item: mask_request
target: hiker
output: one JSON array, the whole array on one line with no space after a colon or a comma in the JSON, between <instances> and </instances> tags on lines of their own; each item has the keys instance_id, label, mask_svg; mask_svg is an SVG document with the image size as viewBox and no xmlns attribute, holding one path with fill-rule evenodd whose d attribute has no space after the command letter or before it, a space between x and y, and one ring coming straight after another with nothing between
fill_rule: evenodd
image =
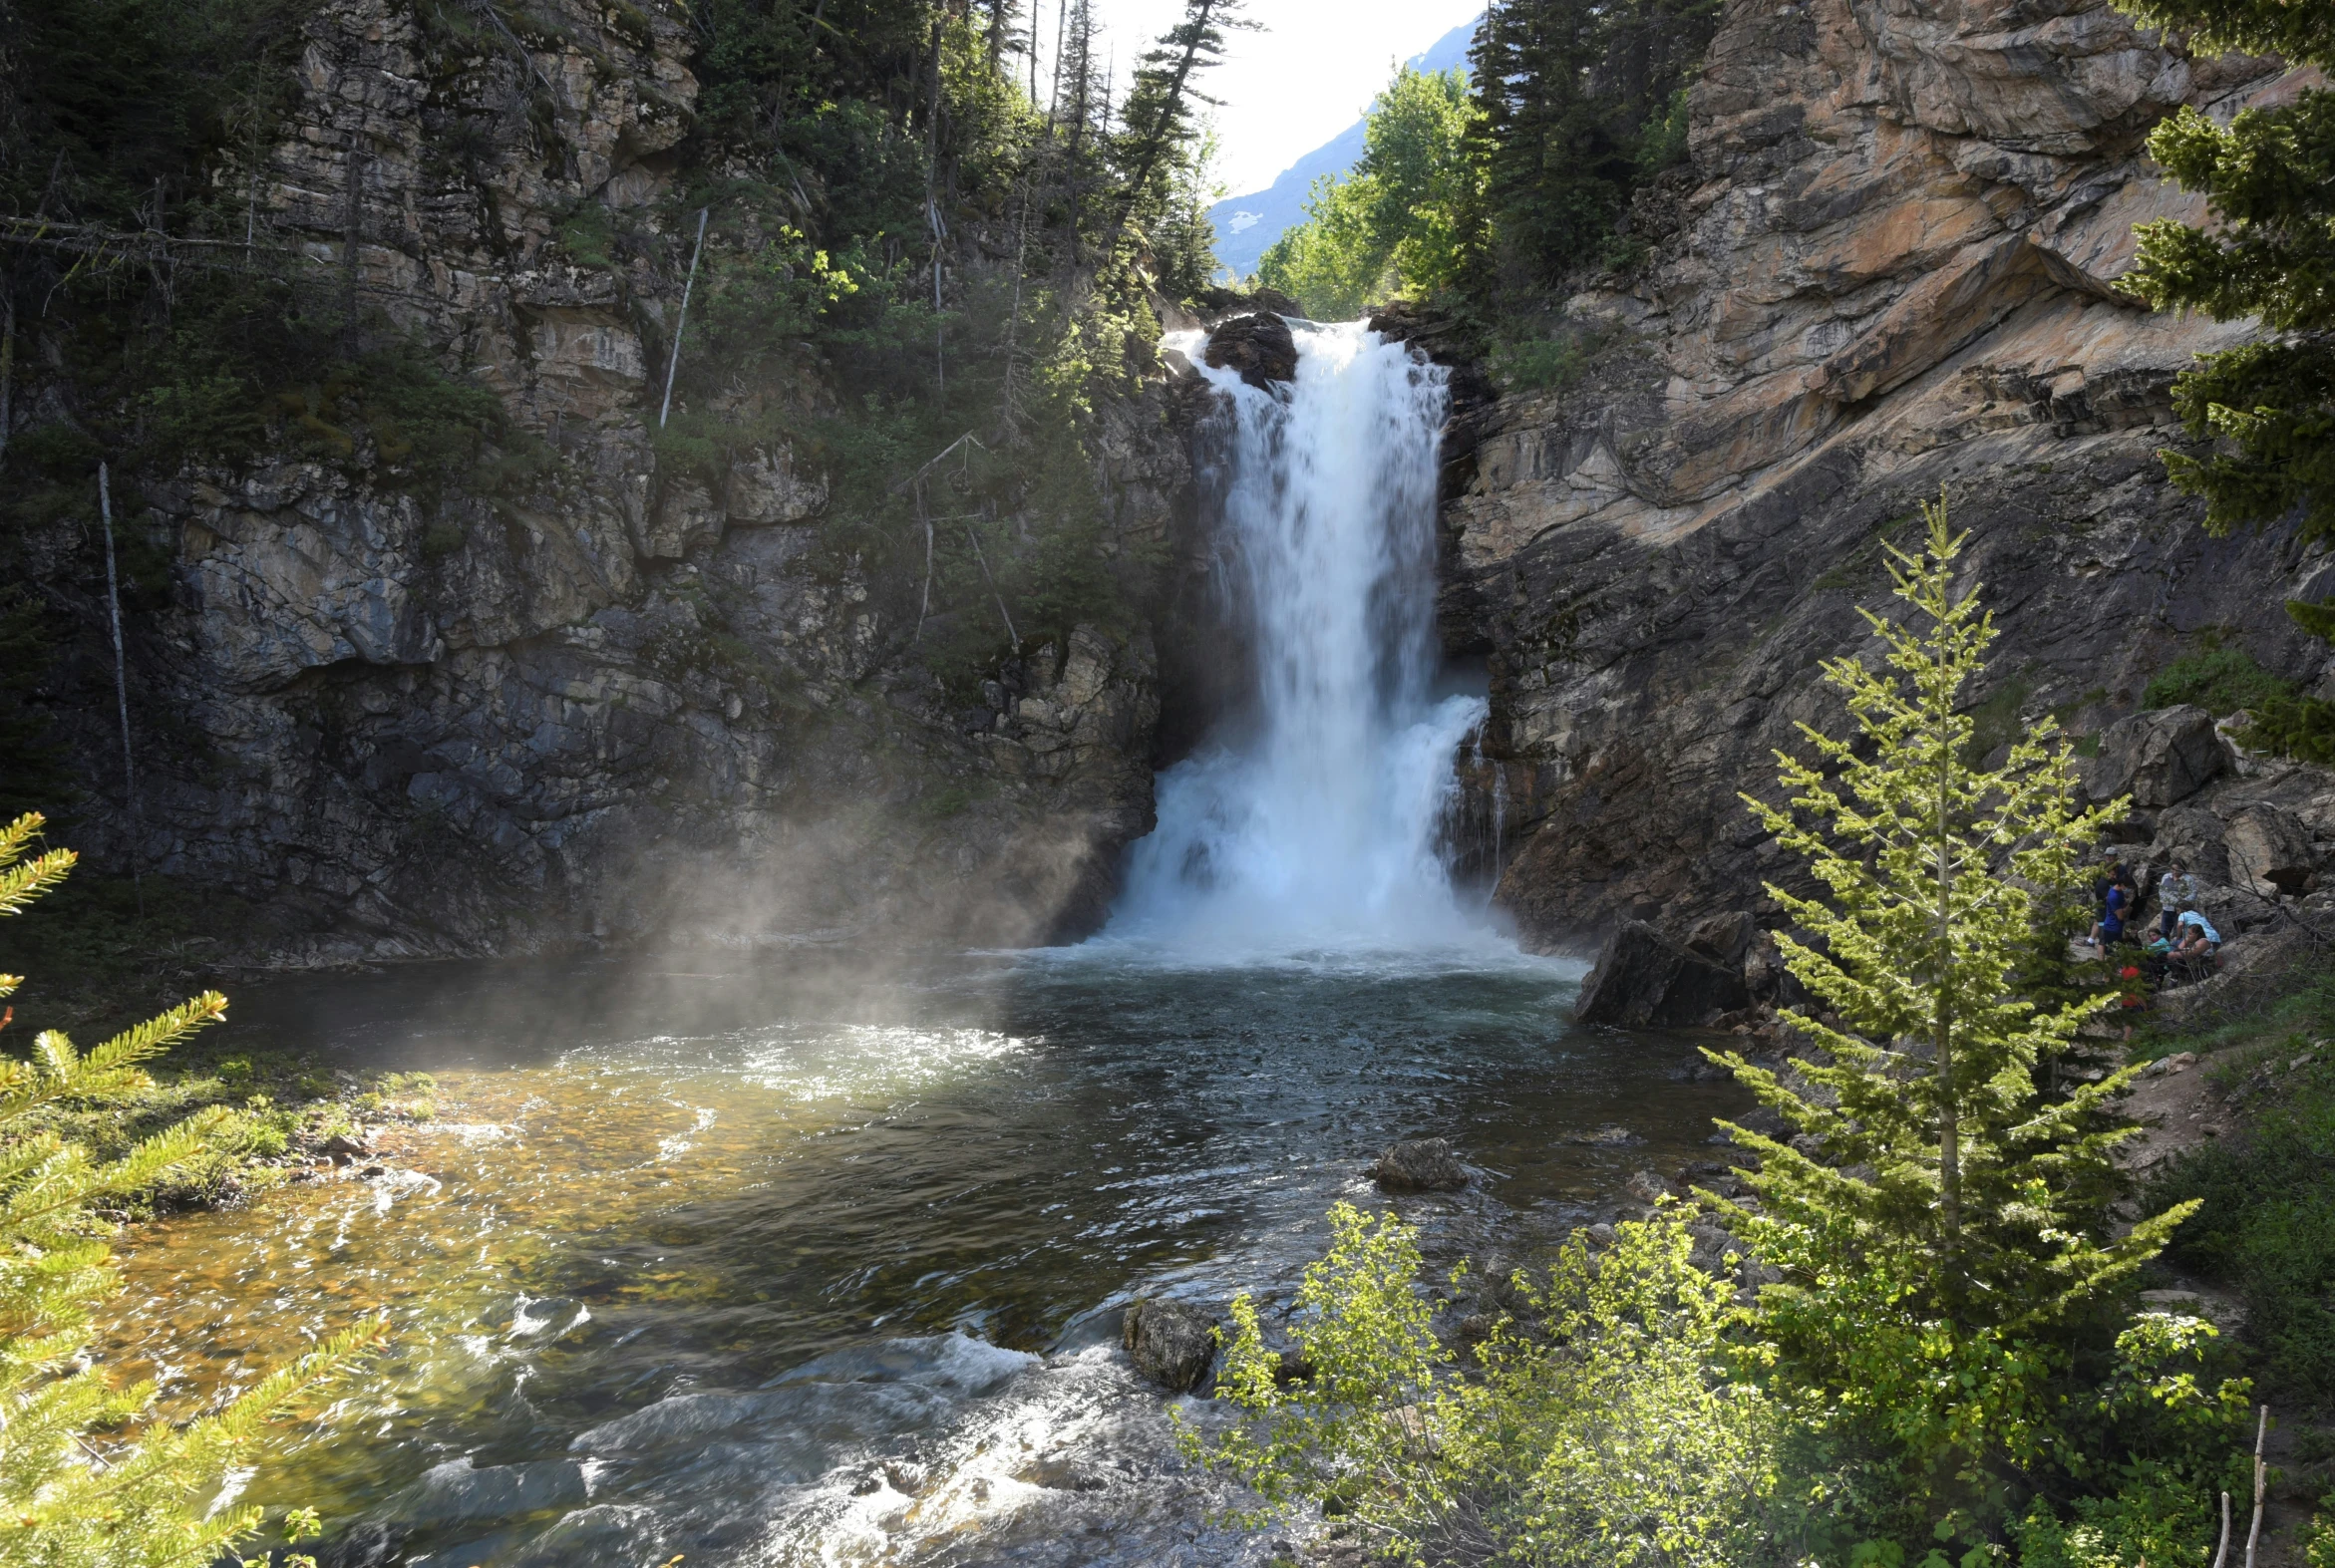
<instances>
[{"instance_id":1,"label":"hiker","mask_svg":"<svg viewBox=\"0 0 2335 1568\"><path fill-rule=\"evenodd\" d=\"M2217 931L2200 912L2192 909L2182 912L2177 919L2179 937L2168 956L2176 961L2190 961L2210 958L2217 952L2220 939Z\"/></svg>"},{"instance_id":2,"label":"hiker","mask_svg":"<svg viewBox=\"0 0 2335 1568\"><path fill-rule=\"evenodd\" d=\"M2097 951L2124 940L2127 917L2132 913L2135 898L2133 888L2122 864L2115 866L2104 897L2102 917L2094 926L2088 942Z\"/></svg>"},{"instance_id":3,"label":"hiker","mask_svg":"<svg viewBox=\"0 0 2335 1568\"><path fill-rule=\"evenodd\" d=\"M2188 873L2185 861L2175 858L2160 879L2158 890L2160 905L2159 936L2168 941L2172 938L2179 913L2194 908L2197 892L2196 879Z\"/></svg>"}]
</instances>

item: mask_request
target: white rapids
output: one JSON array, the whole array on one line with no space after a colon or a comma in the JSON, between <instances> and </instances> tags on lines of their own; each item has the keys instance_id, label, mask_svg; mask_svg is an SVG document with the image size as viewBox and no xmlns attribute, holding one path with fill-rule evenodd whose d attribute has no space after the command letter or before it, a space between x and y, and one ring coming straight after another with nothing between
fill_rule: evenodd
<instances>
[{"instance_id":1,"label":"white rapids","mask_svg":"<svg viewBox=\"0 0 2335 1568\"><path fill-rule=\"evenodd\" d=\"M1158 779L1158 828L1133 848L1127 890L1104 937L1244 961L1270 954L1479 946L1489 935L1475 901L1456 896L1443 839L1456 792L1455 755L1487 713L1482 696L1437 695L1435 516L1441 431L1449 404L1447 372L1356 323L1295 323L1298 363L1295 383L1259 391L1230 370L1200 370L1231 404L1223 520L1224 593L1254 647L1253 706ZM1200 366L1205 334L1192 332L1167 340Z\"/></svg>"}]
</instances>

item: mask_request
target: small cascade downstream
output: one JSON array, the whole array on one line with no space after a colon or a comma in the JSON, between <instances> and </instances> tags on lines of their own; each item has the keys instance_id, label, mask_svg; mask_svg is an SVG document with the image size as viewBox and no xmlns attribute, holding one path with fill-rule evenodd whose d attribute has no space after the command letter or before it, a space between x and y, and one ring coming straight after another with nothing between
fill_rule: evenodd
<instances>
[{"instance_id":1,"label":"small cascade downstream","mask_svg":"<svg viewBox=\"0 0 2335 1568\"><path fill-rule=\"evenodd\" d=\"M1106 937L1244 958L1267 952L1434 949L1483 941L1483 921L1455 895L1444 840L1456 788L1455 757L1487 712L1482 696L1441 693L1435 620L1435 524L1440 437L1448 407L1448 373L1356 323L1298 323L1296 380L1259 389L1231 369L1201 369L1229 405L1222 540L1227 606L1254 648L1251 705L1222 718L1215 736L1158 780L1158 829L1133 848L1127 891ZM1202 332L1169 339L1196 364L1204 362Z\"/></svg>"}]
</instances>

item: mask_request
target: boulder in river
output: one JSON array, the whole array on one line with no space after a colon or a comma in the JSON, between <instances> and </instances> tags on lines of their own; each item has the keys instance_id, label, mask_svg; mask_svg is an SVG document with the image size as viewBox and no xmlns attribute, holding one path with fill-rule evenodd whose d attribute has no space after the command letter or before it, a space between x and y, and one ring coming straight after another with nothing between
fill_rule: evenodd
<instances>
[{"instance_id":1,"label":"boulder in river","mask_svg":"<svg viewBox=\"0 0 2335 1568\"><path fill-rule=\"evenodd\" d=\"M1467 1170L1458 1160L1449 1141L1440 1137L1399 1142L1387 1148L1367 1172L1383 1190L1398 1192L1453 1190L1464 1188L1470 1180Z\"/></svg>"},{"instance_id":2,"label":"boulder in river","mask_svg":"<svg viewBox=\"0 0 2335 1568\"><path fill-rule=\"evenodd\" d=\"M1212 368L1230 368L1239 372L1244 382L1261 390L1274 382L1295 381L1298 356L1291 327L1280 315L1263 313L1233 317L1211 330L1203 353L1206 364Z\"/></svg>"},{"instance_id":3,"label":"boulder in river","mask_svg":"<svg viewBox=\"0 0 2335 1568\"><path fill-rule=\"evenodd\" d=\"M1456 1192L1467 1183L1467 1166L1461 1163L1447 1138L1413 1138L1405 1143L1392 1143L1365 1174L1388 1192Z\"/></svg>"},{"instance_id":4,"label":"boulder in river","mask_svg":"<svg viewBox=\"0 0 2335 1568\"><path fill-rule=\"evenodd\" d=\"M1213 1317L1197 1307L1169 1300L1139 1299L1127 1309L1123 1322L1123 1342L1140 1374L1174 1393L1189 1393L1203 1382L1214 1360Z\"/></svg>"},{"instance_id":5,"label":"boulder in river","mask_svg":"<svg viewBox=\"0 0 2335 1568\"><path fill-rule=\"evenodd\" d=\"M1673 940L1648 922L1632 920L1621 927L1606 945L1575 1003L1575 1018L1582 1023L1661 1028L1700 1028L1723 1014L1749 1005L1750 997L1739 959L1721 963L1713 947L1693 947Z\"/></svg>"}]
</instances>

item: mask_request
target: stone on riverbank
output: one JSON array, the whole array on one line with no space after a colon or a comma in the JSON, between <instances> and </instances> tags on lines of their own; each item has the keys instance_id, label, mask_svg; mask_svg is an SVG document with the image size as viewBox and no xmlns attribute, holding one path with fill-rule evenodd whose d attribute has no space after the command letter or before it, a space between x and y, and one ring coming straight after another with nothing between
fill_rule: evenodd
<instances>
[{"instance_id":1,"label":"stone on riverbank","mask_svg":"<svg viewBox=\"0 0 2335 1568\"><path fill-rule=\"evenodd\" d=\"M1384 1191L1399 1192L1458 1190L1469 1184L1469 1174L1457 1158L1448 1139L1430 1138L1396 1143L1385 1150L1367 1172Z\"/></svg>"},{"instance_id":2,"label":"stone on riverbank","mask_svg":"<svg viewBox=\"0 0 2335 1568\"><path fill-rule=\"evenodd\" d=\"M1723 1014L1746 1007L1751 999L1739 964L1715 963L1706 950L1673 940L1647 921L1631 921L1622 926L1607 944L1583 986L1574 1009L1578 1022L1628 1027L1687 1028L1704 1026Z\"/></svg>"},{"instance_id":3,"label":"stone on riverbank","mask_svg":"<svg viewBox=\"0 0 2335 1568\"><path fill-rule=\"evenodd\" d=\"M1213 1364L1215 1348L1211 1333L1215 1320L1210 1314L1192 1306L1174 1301L1139 1299L1127 1309L1123 1323L1123 1342L1138 1371L1149 1380L1178 1394L1191 1392L1203 1382Z\"/></svg>"}]
</instances>

